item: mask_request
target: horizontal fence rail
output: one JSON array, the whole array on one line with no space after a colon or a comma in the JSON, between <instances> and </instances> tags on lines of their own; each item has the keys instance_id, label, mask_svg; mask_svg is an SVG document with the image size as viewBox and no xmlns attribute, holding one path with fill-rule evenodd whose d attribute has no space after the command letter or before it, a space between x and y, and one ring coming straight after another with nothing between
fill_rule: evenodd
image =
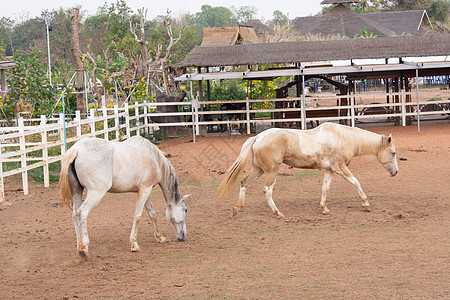
<instances>
[{"instance_id":1,"label":"horizontal fence rail","mask_svg":"<svg viewBox=\"0 0 450 300\"><path fill-rule=\"evenodd\" d=\"M28 172L41 167L43 171L44 186L48 187L50 183L49 165L59 161L70 146L83 137L95 137L117 142L126 139L133 135L148 135L166 126L180 126L192 129L194 141L196 136L204 133L210 126L222 127L228 130L234 126L243 126L248 135L257 123L280 127L293 125L305 130L308 125L323 121L338 121L353 126L360 123L379 122L395 122L395 124L404 126L428 118L450 119L450 99L448 90L442 91L446 96L426 102L431 92L424 90L409 92L335 95L288 98L278 99L255 99L215 101L201 101L197 99L187 102L155 103L136 103L132 105L125 103L122 107L91 109L87 118L83 119L77 110L74 119L68 120L61 113L58 118L18 119L16 120L17 126L7 127L0 127L0 202L5 201L4 177L21 174L24 195L28 195ZM157 123L152 121L152 117L178 117L177 122ZM374 99L387 97L392 100L388 103L379 103L361 104ZM160 107L177 106L176 112L161 112ZM256 109L257 103L270 103L270 108ZM266 117L257 117L262 114ZM227 111L221 109L227 107Z\"/></svg>"}]
</instances>

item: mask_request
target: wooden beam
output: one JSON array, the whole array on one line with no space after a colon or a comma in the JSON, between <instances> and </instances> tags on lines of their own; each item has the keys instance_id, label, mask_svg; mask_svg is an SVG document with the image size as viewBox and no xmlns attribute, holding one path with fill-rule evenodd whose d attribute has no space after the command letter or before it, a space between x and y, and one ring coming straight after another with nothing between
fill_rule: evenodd
<instances>
[{"instance_id":1,"label":"wooden beam","mask_svg":"<svg viewBox=\"0 0 450 300\"><path fill-rule=\"evenodd\" d=\"M0 82L1 88L0 90L3 91L7 91L6 74L4 69L1 69L0 72L1 70L1 75L0 75L1 77Z\"/></svg>"}]
</instances>

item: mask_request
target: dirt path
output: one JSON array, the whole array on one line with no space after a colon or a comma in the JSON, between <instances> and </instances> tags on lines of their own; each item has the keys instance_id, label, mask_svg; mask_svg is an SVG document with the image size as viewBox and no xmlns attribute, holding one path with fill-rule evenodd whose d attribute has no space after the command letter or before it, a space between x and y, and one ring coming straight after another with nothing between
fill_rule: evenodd
<instances>
[{"instance_id":1,"label":"dirt path","mask_svg":"<svg viewBox=\"0 0 450 300\"><path fill-rule=\"evenodd\" d=\"M88 218L91 258L84 262L76 254L76 241L70 211L59 203L59 192L55 184L49 190L32 184L30 196L24 196L16 190L20 185L20 178L12 178L7 183L7 198L12 205L0 205L0 298L41 299L161 299L235 298L254 299L301 298L306 299L328 298L341 299L450 299L450 293L450 181L450 124L438 125L423 125L420 135L415 127L370 128L374 132L387 134L392 132L397 146L399 161L400 174L394 178L389 177L374 157L357 157L349 167L359 180L372 205L371 213L361 209L355 188L341 178L335 177L328 198L328 206L333 214L329 216L322 215L319 206L323 172L282 168L274 192L275 203L287 218L278 219L272 215L262 193L263 181L259 179L248 191L248 199L244 211L233 218L230 211L237 199L237 186L227 202L217 201L216 190L224 172L235 159L247 136L234 136L199 138L195 144L188 139L170 140L159 145L169 156L180 178L182 194L192 193L187 219L188 235L186 242L177 242L173 229L164 219L164 205L159 187L152 195L153 203L159 216L161 230L171 242L161 245L156 243L148 217L142 220L138 238L142 251L131 254L128 242L136 198L135 194L109 194Z\"/></svg>"}]
</instances>

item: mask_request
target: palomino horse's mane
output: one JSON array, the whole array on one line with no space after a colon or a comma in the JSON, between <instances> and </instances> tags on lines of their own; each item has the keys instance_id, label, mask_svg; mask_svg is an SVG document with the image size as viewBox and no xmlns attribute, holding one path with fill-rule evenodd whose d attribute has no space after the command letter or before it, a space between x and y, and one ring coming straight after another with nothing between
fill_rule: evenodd
<instances>
[{"instance_id":1,"label":"palomino horse's mane","mask_svg":"<svg viewBox=\"0 0 450 300\"><path fill-rule=\"evenodd\" d=\"M387 140L384 136L368 131L360 129L360 128L344 126L330 123L326 123L326 129L333 132L341 139L347 143L349 147L353 148L363 153L378 153L378 151L387 145Z\"/></svg>"}]
</instances>

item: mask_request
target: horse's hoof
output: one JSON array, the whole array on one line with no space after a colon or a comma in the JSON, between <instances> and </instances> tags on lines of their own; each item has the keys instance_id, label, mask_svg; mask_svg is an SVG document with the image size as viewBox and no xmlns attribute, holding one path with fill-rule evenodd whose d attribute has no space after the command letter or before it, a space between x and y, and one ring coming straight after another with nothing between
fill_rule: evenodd
<instances>
[{"instance_id":1,"label":"horse's hoof","mask_svg":"<svg viewBox=\"0 0 450 300\"><path fill-rule=\"evenodd\" d=\"M371 210L371 209L370 205L362 205L365 211L370 212Z\"/></svg>"},{"instance_id":2,"label":"horse's hoof","mask_svg":"<svg viewBox=\"0 0 450 300\"><path fill-rule=\"evenodd\" d=\"M285 218L284 214L280 213L277 214L277 218L281 219L279 218Z\"/></svg>"},{"instance_id":3,"label":"horse's hoof","mask_svg":"<svg viewBox=\"0 0 450 300\"><path fill-rule=\"evenodd\" d=\"M327 209L325 210L323 210L323 214L326 215L331 215L331 211Z\"/></svg>"},{"instance_id":4,"label":"horse's hoof","mask_svg":"<svg viewBox=\"0 0 450 300\"><path fill-rule=\"evenodd\" d=\"M232 211L232 217L236 216L238 214L238 210L235 208L233 208Z\"/></svg>"},{"instance_id":5,"label":"horse's hoof","mask_svg":"<svg viewBox=\"0 0 450 300\"><path fill-rule=\"evenodd\" d=\"M136 243L134 243L131 247L131 251L134 252L139 252L141 250L138 244Z\"/></svg>"},{"instance_id":6,"label":"horse's hoof","mask_svg":"<svg viewBox=\"0 0 450 300\"><path fill-rule=\"evenodd\" d=\"M90 256L89 255L88 250L78 250L78 253L81 258L86 259Z\"/></svg>"},{"instance_id":7,"label":"horse's hoof","mask_svg":"<svg viewBox=\"0 0 450 300\"><path fill-rule=\"evenodd\" d=\"M161 236L158 240L158 242L162 244L167 242L167 239L163 236Z\"/></svg>"}]
</instances>

